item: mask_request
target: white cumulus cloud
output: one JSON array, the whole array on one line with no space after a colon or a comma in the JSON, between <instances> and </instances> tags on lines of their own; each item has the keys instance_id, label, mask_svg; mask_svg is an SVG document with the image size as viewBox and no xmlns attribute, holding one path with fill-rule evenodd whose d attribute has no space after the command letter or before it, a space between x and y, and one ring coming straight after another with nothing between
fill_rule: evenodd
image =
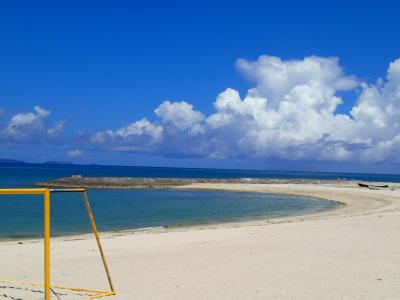
<instances>
[{"instance_id":1,"label":"white cumulus cloud","mask_svg":"<svg viewBox=\"0 0 400 300\"><path fill-rule=\"evenodd\" d=\"M170 123L175 125L178 129L183 130L187 129L200 122L204 119L203 114L199 112L194 110L192 105L184 101L171 103L170 101L164 101L159 107L155 109L155 114L161 119L162 123L166 124Z\"/></svg>"},{"instance_id":2,"label":"white cumulus cloud","mask_svg":"<svg viewBox=\"0 0 400 300\"><path fill-rule=\"evenodd\" d=\"M20 142L24 143L28 143L32 142L37 143L57 138L62 134L64 127L64 122L59 122L55 124L47 123L46 118L52 113L49 111L44 109L39 106L35 106L33 112L21 113L13 115L4 128L0 128L0 141L8 143L16 143Z\"/></svg>"},{"instance_id":3,"label":"white cumulus cloud","mask_svg":"<svg viewBox=\"0 0 400 300\"><path fill-rule=\"evenodd\" d=\"M158 144L162 138L164 128L160 125L151 123L145 118L127 125L115 131L109 130L95 133L91 138L91 142L96 145L102 146L119 151L131 151L133 152L150 151L154 145Z\"/></svg>"},{"instance_id":4,"label":"white cumulus cloud","mask_svg":"<svg viewBox=\"0 0 400 300\"><path fill-rule=\"evenodd\" d=\"M312 56L296 60L283 60L277 57L265 55L254 61L242 59L237 60L237 68L255 85L242 97L236 89L228 88L218 95L214 103L215 112L207 116L198 111L189 102L164 102L154 110L157 118L153 123L144 118L114 131L110 130L96 133L91 138L92 143L105 148L124 151L153 153L168 156L190 156L232 158L275 158L291 160L305 160L373 162L399 162L400 152L400 59L390 63L385 79L378 79L376 83L368 83L345 74L337 58L329 58ZM357 101L348 113L337 113L337 109L344 101L340 96L340 91L359 90Z\"/></svg>"}]
</instances>

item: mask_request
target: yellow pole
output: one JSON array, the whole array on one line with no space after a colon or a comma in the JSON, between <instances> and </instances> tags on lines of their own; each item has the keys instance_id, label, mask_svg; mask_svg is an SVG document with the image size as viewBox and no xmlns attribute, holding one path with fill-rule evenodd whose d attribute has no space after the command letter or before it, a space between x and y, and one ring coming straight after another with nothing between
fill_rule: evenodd
<instances>
[{"instance_id":1,"label":"yellow pole","mask_svg":"<svg viewBox=\"0 0 400 300\"><path fill-rule=\"evenodd\" d=\"M91 223L92 229L96 239L97 243L101 256L105 271L107 275L108 280L112 293L111 295L115 294L115 290L112 281L107 262L104 254L99 236L97 229L92 212L89 201L85 190L82 193L84 202L86 207L89 218Z\"/></svg>"},{"instance_id":2,"label":"yellow pole","mask_svg":"<svg viewBox=\"0 0 400 300\"><path fill-rule=\"evenodd\" d=\"M50 300L50 192L47 188L44 192L44 272L45 292L45 300Z\"/></svg>"}]
</instances>

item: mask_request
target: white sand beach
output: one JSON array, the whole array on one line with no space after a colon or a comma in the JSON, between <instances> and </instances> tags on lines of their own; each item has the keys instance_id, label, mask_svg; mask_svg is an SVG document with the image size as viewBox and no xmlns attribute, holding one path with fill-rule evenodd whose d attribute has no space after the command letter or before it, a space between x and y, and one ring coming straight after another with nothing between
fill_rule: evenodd
<instances>
[{"instance_id":1,"label":"white sand beach","mask_svg":"<svg viewBox=\"0 0 400 300\"><path fill-rule=\"evenodd\" d=\"M306 195L342 202L343 206L335 210L311 215L279 219L138 232L102 233L103 243L118 294L108 299L132 300L137 299L282 299L400 299L400 190L368 190L346 183L337 185L311 184L270 184L266 185L248 184L199 184L181 187L195 189L222 189ZM52 283L107 290L107 283L94 240L90 235L52 239ZM0 243L0 279L16 279L42 282L42 240L29 240L22 243L11 241ZM22 299L43 299L43 295L3 287L0 294ZM81 296L60 296L60 299L83 299Z\"/></svg>"}]
</instances>

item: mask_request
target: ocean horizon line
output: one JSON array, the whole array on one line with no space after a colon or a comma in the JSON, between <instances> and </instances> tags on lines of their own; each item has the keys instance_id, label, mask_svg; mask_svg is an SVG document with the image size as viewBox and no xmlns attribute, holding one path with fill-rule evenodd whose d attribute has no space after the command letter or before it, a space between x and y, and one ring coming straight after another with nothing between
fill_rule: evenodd
<instances>
[{"instance_id":1,"label":"ocean horizon line","mask_svg":"<svg viewBox=\"0 0 400 300\"><path fill-rule=\"evenodd\" d=\"M222 168L200 167L157 166L145 165L129 165L107 164L88 163L86 164L67 162L28 162L24 161L8 162L2 162L0 157L0 166L46 166L69 167L89 167L94 168L98 167L111 168L137 168L160 169L173 169L194 170L235 171L265 172L278 173L297 173L302 174L306 173L311 174L328 174L371 175L396 176L400 176L400 171L399 173L387 172L359 172L337 171L318 171L296 170L291 170L287 169L283 170L273 169L233 168Z\"/></svg>"}]
</instances>

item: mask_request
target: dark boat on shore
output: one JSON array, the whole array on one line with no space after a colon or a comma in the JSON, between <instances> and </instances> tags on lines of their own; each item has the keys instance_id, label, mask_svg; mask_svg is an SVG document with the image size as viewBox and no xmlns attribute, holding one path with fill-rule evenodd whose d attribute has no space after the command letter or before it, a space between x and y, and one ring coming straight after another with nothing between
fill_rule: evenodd
<instances>
[{"instance_id":1,"label":"dark boat on shore","mask_svg":"<svg viewBox=\"0 0 400 300\"><path fill-rule=\"evenodd\" d=\"M388 185L375 185L360 183L358 183L358 186L366 188L373 189L387 188L390 186Z\"/></svg>"}]
</instances>

